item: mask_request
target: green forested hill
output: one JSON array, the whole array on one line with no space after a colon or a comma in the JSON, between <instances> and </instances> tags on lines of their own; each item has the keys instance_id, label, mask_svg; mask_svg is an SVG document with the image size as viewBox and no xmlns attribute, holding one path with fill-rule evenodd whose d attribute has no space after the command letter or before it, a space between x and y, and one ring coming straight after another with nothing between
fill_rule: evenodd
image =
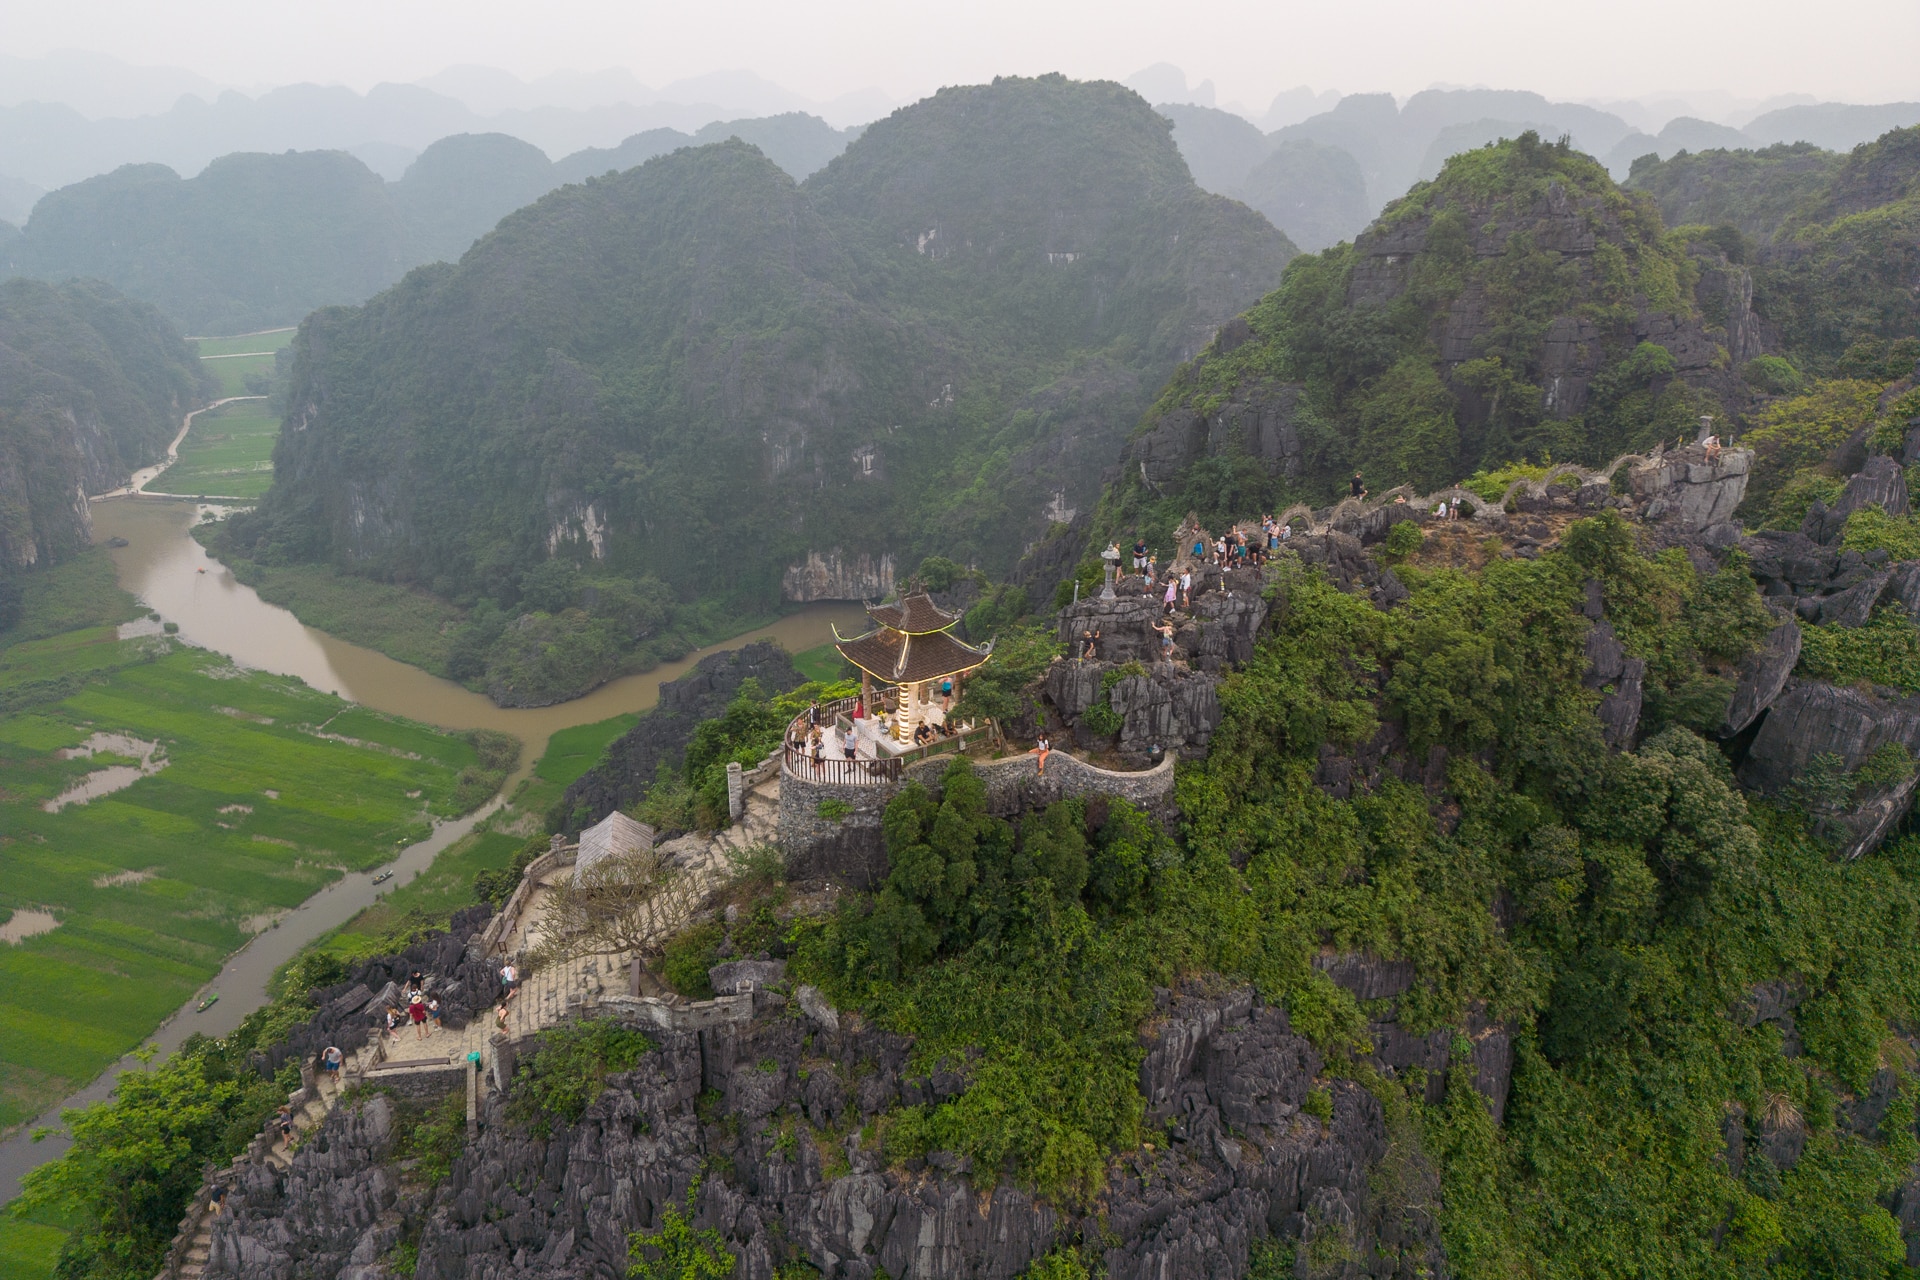
<instances>
[{"instance_id":1,"label":"green forested hill","mask_svg":"<svg viewBox=\"0 0 1920 1280\"><path fill-rule=\"evenodd\" d=\"M1697 417L1745 394L1733 368L1759 352L1757 336L1722 248L1705 238L1666 232L1650 199L1620 191L1596 160L1529 135L1453 157L1433 182L1419 184L1355 241L1294 262L1281 287L1224 332L1204 356L1177 372L1130 447L1113 515L1151 510L1170 522L1190 508L1237 515L1294 500L1327 501L1357 467L1375 492L1405 481L1430 489L1521 458L1599 461L1693 429Z\"/></svg>"},{"instance_id":2,"label":"green forested hill","mask_svg":"<svg viewBox=\"0 0 1920 1280\"><path fill-rule=\"evenodd\" d=\"M1772 326L1782 353L1804 373L1892 379L1907 371L1920 354L1920 297L1914 285L1920 278L1920 126L1891 131L1843 156L1801 144L1754 151L1714 151L1637 164L1628 185L1655 195L1669 223L1725 224L1753 242L1749 254L1756 308Z\"/></svg>"},{"instance_id":3,"label":"green forested hill","mask_svg":"<svg viewBox=\"0 0 1920 1280\"><path fill-rule=\"evenodd\" d=\"M87 542L87 519L80 493L97 492L124 482L131 470L159 458L185 412L209 393L206 377L190 347L153 307L129 300L95 281L55 286L17 278L0 284L0 580L12 573L58 561ZM0 581L0 614L10 597Z\"/></svg>"},{"instance_id":4,"label":"green forested hill","mask_svg":"<svg viewBox=\"0 0 1920 1280\"><path fill-rule=\"evenodd\" d=\"M273 489L257 515L235 522L229 545L271 560L321 559L529 619L501 640L602 624L564 619L586 596L547 593L533 578L549 557L585 568L596 601L605 582L663 582L680 601L720 600L748 612L793 599L871 594L929 552L1003 569L1071 507L1090 504L1125 432L1167 372L1276 282L1293 248L1259 214L1195 188L1161 118L1125 89L1050 77L948 91L879 123L803 187L738 140L672 154L625 173L562 189L510 217L456 266L422 269L360 309L320 311L302 327ZM626 623L605 622L603 644L617 648L637 639Z\"/></svg>"},{"instance_id":5,"label":"green forested hill","mask_svg":"<svg viewBox=\"0 0 1920 1280\"><path fill-rule=\"evenodd\" d=\"M294 324L318 306L359 303L423 262L456 260L504 216L566 182L634 165L680 147L738 136L755 143L797 177L813 172L844 147L852 131L835 130L816 117L791 113L762 119L716 122L691 135L668 129L650 130L611 150L586 150L555 163L533 145L501 133L451 135L428 146L397 182L385 182L357 158L342 151L229 154L187 179L162 164L130 165L62 188L41 199L22 233L0 223L0 271L50 279L96 277L155 305L190 333L229 333Z\"/></svg>"},{"instance_id":6,"label":"green forested hill","mask_svg":"<svg viewBox=\"0 0 1920 1280\"><path fill-rule=\"evenodd\" d=\"M190 333L230 333L292 323L315 306L359 299L397 278L405 263L405 234L381 179L345 152L291 152L279 155L239 154L222 157L193 179L183 179L163 165L133 165L43 196L12 252L14 268L22 274L48 278L93 277L153 303Z\"/></svg>"}]
</instances>

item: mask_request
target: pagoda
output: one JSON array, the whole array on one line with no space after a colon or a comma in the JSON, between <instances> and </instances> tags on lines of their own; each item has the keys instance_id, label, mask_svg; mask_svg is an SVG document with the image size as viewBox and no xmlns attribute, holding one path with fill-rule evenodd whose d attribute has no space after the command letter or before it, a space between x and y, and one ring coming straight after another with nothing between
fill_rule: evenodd
<instances>
[{"instance_id":1,"label":"pagoda","mask_svg":"<svg viewBox=\"0 0 1920 1280\"><path fill-rule=\"evenodd\" d=\"M949 633L962 615L943 611L924 590L905 595L898 603L866 607L874 628L854 638L842 637L835 627L836 650L862 672L862 703L872 708L875 682L897 689L898 709L893 731L896 742L909 742L921 723L944 724L945 715L939 690L945 681L952 680L956 697L963 677L987 663L993 645L970 646Z\"/></svg>"}]
</instances>

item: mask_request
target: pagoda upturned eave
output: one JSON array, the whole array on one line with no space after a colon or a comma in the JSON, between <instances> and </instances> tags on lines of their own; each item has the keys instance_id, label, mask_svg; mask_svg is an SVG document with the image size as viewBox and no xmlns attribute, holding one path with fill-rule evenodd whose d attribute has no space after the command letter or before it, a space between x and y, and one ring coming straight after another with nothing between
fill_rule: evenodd
<instances>
[{"instance_id":1,"label":"pagoda upturned eave","mask_svg":"<svg viewBox=\"0 0 1920 1280\"><path fill-rule=\"evenodd\" d=\"M943 630L913 634L882 627L862 636L836 640L835 649L848 661L876 679L892 684L915 684L967 673L986 663L991 654L991 644L977 648L965 644Z\"/></svg>"}]
</instances>

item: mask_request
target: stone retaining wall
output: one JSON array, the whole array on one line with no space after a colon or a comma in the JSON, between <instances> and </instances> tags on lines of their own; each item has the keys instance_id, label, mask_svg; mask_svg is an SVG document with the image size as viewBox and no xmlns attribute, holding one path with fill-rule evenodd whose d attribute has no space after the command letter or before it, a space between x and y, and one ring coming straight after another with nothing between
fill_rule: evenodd
<instances>
[{"instance_id":1,"label":"stone retaining wall","mask_svg":"<svg viewBox=\"0 0 1920 1280\"><path fill-rule=\"evenodd\" d=\"M938 756L908 764L899 782L840 784L812 781L789 769L782 774L778 834L789 880L831 880L861 889L877 886L888 870L879 821L887 803L909 782L916 781L933 791L954 757ZM1042 776L1037 756L1030 752L995 760L970 760L986 785L989 812L1007 818L1069 797L1100 795L1121 797L1150 811L1166 825L1173 821L1174 757L1170 754L1156 767L1139 771L1108 771L1057 749L1050 756ZM819 807L823 801L839 801L851 810L838 820L821 817Z\"/></svg>"}]
</instances>

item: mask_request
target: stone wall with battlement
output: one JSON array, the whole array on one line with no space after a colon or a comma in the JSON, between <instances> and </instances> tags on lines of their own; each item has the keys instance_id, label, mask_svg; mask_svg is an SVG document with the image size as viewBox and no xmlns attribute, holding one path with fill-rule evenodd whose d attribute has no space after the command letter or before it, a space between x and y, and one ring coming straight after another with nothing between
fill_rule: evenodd
<instances>
[{"instance_id":1,"label":"stone wall with battlement","mask_svg":"<svg viewBox=\"0 0 1920 1280\"><path fill-rule=\"evenodd\" d=\"M778 833L789 880L832 880L856 888L874 888L886 876L887 864L880 823L886 805L906 784L916 781L933 790L955 757L941 756L908 765L899 781L847 784L813 781L791 767L782 772ZM1067 798L1098 795L1126 798L1168 823L1172 822L1175 760L1171 754L1151 770L1119 771L1100 768L1058 749L1049 755L1044 776L1032 752L995 760L970 760L986 785L989 811L1005 818Z\"/></svg>"}]
</instances>

